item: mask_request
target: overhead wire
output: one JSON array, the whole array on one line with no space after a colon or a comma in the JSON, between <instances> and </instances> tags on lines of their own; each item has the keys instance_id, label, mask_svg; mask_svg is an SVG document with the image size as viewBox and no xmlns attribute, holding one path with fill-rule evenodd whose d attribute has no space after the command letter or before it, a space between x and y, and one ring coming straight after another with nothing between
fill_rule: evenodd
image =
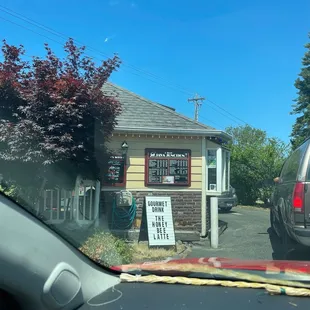
<instances>
[{"instance_id":1,"label":"overhead wire","mask_svg":"<svg viewBox=\"0 0 310 310\"><path fill-rule=\"evenodd\" d=\"M247 125L248 125L248 123L236 116L235 116L231 113L225 109L223 108L219 105L209 99L206 100L211 103L217 107L218 108L235 118L241 122Z\"/></svg>"},{"instance_id":2,"label":"overhead wire","mask_svg":"<svg viewBox=\"0 0 310 310\"><path fill-rule=\"evenodd\" d=\"M56 43L63 45L63 43L49 37L34 30L25 26L19 24L15 22L5 18L1 16L0 17L1 19L5 21L18 26L34 33L42 37L44 37L50 40L55 42Z\"/></svg>"},{"instance_id":3,"label":"overhead wire","mask_svg":"<svg viewBox=\"0 0 310 310\"><path fill-rule=\"evenodd\" d=\"M200 115L199 118L202 119L208 123L212 124L218 127L218 129L224 129L224 126L220 125L220 124L209 119L205 117Z\"/></svg>"},{"instance_id":4,"label":"overhead wire","mask_svg":"<svg viewBox=\"0 0 310 310\"><path fill-rule=\"evenodd\" d=\"M224 114L223 112L216 110L213 106L209 105L210 108L220 114L226 117L237 124L240 125L240 123L236 120L229 116Z\"/></svg>"},{"instance_id":5,"label":"overhead wire","mask_svg":"<svg viewBox=\"0 0 310 310\"><path fill-rule=\"evenodd\" d=\"M49 27L35 21L31 19L8 8L7 8L0 4L0 10L12 16L20 19L24 21L42 29L56 36L63 37L61 38L66 39L71 36L69 36L63 33L56 31L53 29ZM131 64L126 61L122 61L122 64L127 67L155 78L160 79L171 84L173 84L177 86L177 88L183 92L189 95L193 95L195 93L193 92L184 88L184 87L179 84L170 81L166 79L145 70L139 68ZM110 57L109 55L76 39L74 38L75 43L80 44L78 45L86 46L88 50L98 53L104 56L105 57Z\"/></svg>"},{"instance_id":6,"label":"overhead wire","mask_svg":"<svg viewBox=\"0 0 310 310\"><path fill-rule=\"evenodd\" d=\"M142 69L130 64L126 61L122 61L122 65L130 69L146 75L148 76L148 78L132 71L128 71L132 74L146 79L161 86L169 88L183 93L187 95L192 95L195 93L180 85L170 81L157 75ZM39 28L63 39L67 40L68 36L49 27L35 21L6 7L0 4L0 11L22 20ZM245 124L249 124L244 121L227 110L209 99L206 101L214 105L207 105L216 112L224 116L234 122L240 125L238 121L239 121ZM13 21L0 16L1 19L25 29L54 42L62 45L65 43L56 40L50 37L36 31L23 25L21 25ZM110 57L110 56L99 50L83 43L84 42L74 39L77 44L84 46L90 51L103 55L105 57ZM100 60L100 59L92 55L91 57L95 59ZM160 82L150 78L155 78L158 80L163 80ZM215 124L217 124L213 121L207 120ZM221 111L217 110L216 108L220 109ZM227 115L223 113L224 111Z\"/></svg>"}]
</instances>

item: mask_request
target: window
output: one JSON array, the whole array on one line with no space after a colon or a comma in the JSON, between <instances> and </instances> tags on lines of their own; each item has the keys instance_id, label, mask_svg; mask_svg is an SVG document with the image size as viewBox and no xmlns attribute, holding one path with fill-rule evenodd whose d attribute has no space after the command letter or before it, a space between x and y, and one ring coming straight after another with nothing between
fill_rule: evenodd
<instances>
[{"instance_id":1,"label":"window","mask_svg":"<svg viewBox=\"0 0 310 310\"><path fill-rule=\"evenodd\" d=\"M146 186L151 185L162 185L185 186L190 186L191 180L190 181L191 157L191 151L189 150L158 149L146 149L145 160L145 180Z\"/></svg>"},{"instance_id":2,"label":"window","mask_svg":"<svg viewBox=\"0 0 310 310\"><path fill-rule=\"evenodd\" d=\"M207 170L208 179L207 190L212 191L217 191L217 161L217 150L215 149L211 149L207 150L207 166L208 172Z\"/></svg>"},{"instance_id":3,"label":"window","mask_svg":"<svg viewBox=\"0 0 310 310\"><path fill-rule=\"evenodd\" d=\"M221 192L229 190L230 180L230 152L220 147L216 149L207 149L207 191Z\"/></svg>"},{"instance_id":4,"label":"window","mask_svg":"<svg viewBox=\"0 0 310 310\"><path fill-rule=\"evenodd\" d=\"M304 144L294 151L286 161L281 172L281 178L283 182L288 182L295 181L297 180L297 176L300 165L308 145L308 143L304 143Z\"/></svg>"}]
</instances>

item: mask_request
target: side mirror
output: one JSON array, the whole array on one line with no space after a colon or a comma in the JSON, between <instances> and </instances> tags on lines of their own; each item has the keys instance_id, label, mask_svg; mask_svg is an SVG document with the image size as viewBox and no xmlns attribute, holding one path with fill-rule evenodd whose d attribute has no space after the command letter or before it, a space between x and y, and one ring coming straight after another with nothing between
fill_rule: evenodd
<instances>
[{"instance_id":1,"label":"side mirror","mask_svg":"<svg viewBox=\"0 0 310 310\"><path fill-rule=\"evenodd\" d=\"M280 183L280 177L276 177L275 179L274 177L274 182L276 183Z\"/></svg>"}]
</instances>

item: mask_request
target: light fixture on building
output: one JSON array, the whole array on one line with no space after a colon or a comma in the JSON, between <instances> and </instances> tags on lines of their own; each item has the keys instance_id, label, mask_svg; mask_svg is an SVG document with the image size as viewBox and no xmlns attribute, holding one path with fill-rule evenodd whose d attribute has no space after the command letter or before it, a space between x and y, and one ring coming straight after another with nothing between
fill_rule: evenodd
<instances>
[{"instance_id":1,"label":"light fixture on building","mask_svg":"<svg viewBox=\"0 0 310 310\"><path fill-rule=\"evenodd\" d=\"M123 155L127 155L128 149L129 147L126 141L124 141L121 146L122 151Z\"/></svg>"}]
</instances>

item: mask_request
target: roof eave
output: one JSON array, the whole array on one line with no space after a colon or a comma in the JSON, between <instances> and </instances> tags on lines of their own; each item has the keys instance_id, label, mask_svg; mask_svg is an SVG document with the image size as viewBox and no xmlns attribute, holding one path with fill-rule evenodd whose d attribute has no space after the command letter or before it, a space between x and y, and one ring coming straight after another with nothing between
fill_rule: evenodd
<instances>
[{"instance_id":1,"label":"roof eave","mask_svg":"<svg viewBox=\"0 0 310 310\"><path fill-rule=\"evenodd\" d=\"M167 128L150 128L130 127L116 126L114 130L115 132L124 133L128 133L151 134L163 134L178 135L176 134L183 135L191 135L209 137L207 136L214 137L219 137L223 138L227 140L232 140L232 136L231 136L227 133L225 131L213 129L208 130L206 129L189 129Z\"/></svg>"}]
</instances>

